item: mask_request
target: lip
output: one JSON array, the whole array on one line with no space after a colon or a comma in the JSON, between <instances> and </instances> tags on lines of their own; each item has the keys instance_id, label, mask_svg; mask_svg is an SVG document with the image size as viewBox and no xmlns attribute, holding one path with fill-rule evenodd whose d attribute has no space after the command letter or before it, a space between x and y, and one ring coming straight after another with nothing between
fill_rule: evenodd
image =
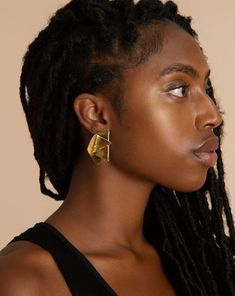
<instances>
[{"instance_id":1,"label":"lip","mask_svg":"<svg viewBox=\"0 0 235 296\"><path fill-rule=\"evenodd\" d=\"M196 158L205 165L209 167L212 167L216 165L218 157L216 152L197 152L199 153L194 153Z\"/></svg>"},{"instance_id":2,"label":"lip","mask_svg":"<svg viewBox=\"0 0 235 296\"><path fill-rule=\"evenodd\" d=\"M217 150L219 146L219 142L218 137L213 136L213 137L208 138L199 148L194 151L194 153L197 159L207 166L211 167L215 165L217 161L218 157L215 151Z\"/></svg>"}]
</instances>

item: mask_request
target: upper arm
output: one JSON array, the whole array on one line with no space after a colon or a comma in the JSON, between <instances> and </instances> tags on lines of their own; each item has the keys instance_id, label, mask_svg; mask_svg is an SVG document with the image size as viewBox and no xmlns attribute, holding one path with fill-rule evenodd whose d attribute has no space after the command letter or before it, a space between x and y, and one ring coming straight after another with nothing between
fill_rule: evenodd
<instances>
[{"instance_id":1,"label":"upper arm","mask_svg":"<svg viewBox=\"0 0 235 296\"><path fill-rule=\"evenodd\" d=\"M27 260L24 260L24 257L22 258L13 254L6 255L0 256L0 296L33 296L42 295L40 292L40 278L35 270L28 264Z\"/></svg>"},{"instance_id":2,"label":"upper arm","mask_svg":"<svg viewBox=\"0 0 235 296\"><path fill-rule=\"evenodd\" d=\"M19 241L9 245L0 252L0 296L33 296L70 295L69 287L67 285L56 263L50 253L38 246L30 242Z\"/></svg>"}]
</instances>

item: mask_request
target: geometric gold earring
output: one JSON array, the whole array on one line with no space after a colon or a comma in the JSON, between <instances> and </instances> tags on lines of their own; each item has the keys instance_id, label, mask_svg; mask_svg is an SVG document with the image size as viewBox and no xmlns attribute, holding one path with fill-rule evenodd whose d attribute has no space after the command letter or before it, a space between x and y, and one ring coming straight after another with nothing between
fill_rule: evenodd
<instances>
[{"instance_id":1,"label":"geometric gold earring","mask_svg":"<svg viewBox=\"0 0 235 296\"><path fill-rule=\"evenodd\" d=\"M105 130L95 133L91 139L87 148L87 151L91 157L93 161L97 164L101 164L105 163L109 161L109 147L111 143L110 140L110 130Z\"/></svg>"}]
</instances>

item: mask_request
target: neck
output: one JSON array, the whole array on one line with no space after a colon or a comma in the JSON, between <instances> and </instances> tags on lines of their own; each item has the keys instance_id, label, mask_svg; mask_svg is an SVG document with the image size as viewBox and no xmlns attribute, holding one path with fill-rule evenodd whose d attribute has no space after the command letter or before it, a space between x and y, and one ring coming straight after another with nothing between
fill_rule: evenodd
<instances>
[{"instance_id":1,"label":"neck","mask_svg":"<svg viewBox=\"0 0 235 296\"><path fill-rule=\"evenodd\" d=\"M93 164L90 160L83 157L79 164L75 169L72 177L69 192L64 202L58 211L59 214L63 215L63 221L67 221L71 228L79 229L79 233L85 229L86 237L90 239L95 236L108 244L117 245L129 248L133 248L138 245L144 242L143 229L144 212L151 192L155 184L135 178L132 176L119 170L110 164L100 165ZM72 225L76 225L76 227L71 227Z\"/></svg>"}]
</instances>

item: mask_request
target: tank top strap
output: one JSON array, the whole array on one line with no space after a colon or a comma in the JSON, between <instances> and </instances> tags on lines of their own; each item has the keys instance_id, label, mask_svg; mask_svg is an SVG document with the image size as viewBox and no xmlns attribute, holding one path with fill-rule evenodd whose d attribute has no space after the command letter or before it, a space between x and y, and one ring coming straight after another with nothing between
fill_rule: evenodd
<instances>
[{"instance_id":1,"label":"tank top strap","mask_svg":"<svg viewBox=\"0 0 235 296\"><path fill-rule=\"evenodd\" d=\"M117 295L91 264L79 250L74 247L60 232L51 225L45 222L40 222L35 224L35 225L19 235L13 238L9 243L10 243L22 240L33 242L49 252L52 256L61 272L73 296L117 296Z\"/></svg>"}]
</instances>

